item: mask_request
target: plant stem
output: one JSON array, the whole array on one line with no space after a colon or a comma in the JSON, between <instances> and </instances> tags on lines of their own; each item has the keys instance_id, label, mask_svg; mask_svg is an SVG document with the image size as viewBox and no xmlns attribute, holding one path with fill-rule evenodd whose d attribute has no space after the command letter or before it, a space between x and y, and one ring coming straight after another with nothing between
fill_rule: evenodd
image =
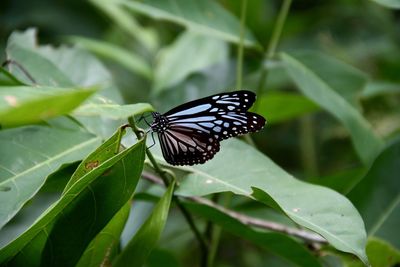
<instances>
[{"instance_id":1,"label":"plant stem","mask_svg":"<svg viewBox=\"0 0 400 267\"><path fill-rule=\"evenodd\" d=\"M278 15L277 21L273 30L271 38L269 42L265 56L265 61L271 60L275 57L277 45L278 45L287 16L292 0L284 0ZM257 90L257 95L261 95L264 89L268 75L268 69L264 63L261 73ZM256 106L257 108L257 101Z\"/></svg>"},{"instance_id":2,"label":"plant stem","mask_svg":"<svg viewBox=\"0 0 400 267\"><path fill-rule=\"evenodd\" d=\"M312 115L301 118L300 123L300 137L301 157L303 168L307 177L307 178L314 177L318 176L317 157L316 158L315 136L313 126L313 119Z\"/></svg>"},{"instance_id":3,"label":"plant stem","mask_svg":"<svg viewBox=\"0 0 400 267\"><path fill-rule=\"evenodd\" d=\"M268 46L267 53L266 55L267 59L272 59L275 55L276 50L279 40L281 36L283 27L287 17L288 11L289 11L292 0L284 0L280 10L276 24L274 28L272 36Z\"/></svg>"},{"instance_id":4,"label":"plant stem","mask_svg":"<svg viewBox=\"0 0 400 267\"><path fill-rule=\"evenodd\" d=\"M198 229L195 223L193 218L186 208L185 208L177 197L173 195L173 200L176 205L180 210L190 227L199 243L202 254L208 255L208 247L207 243L202 235ZM163 182L167 188L170 183L167 176L168 172L170 175L171 173L166 171L162 169L155 159L151 152L146 147L146 154L152 165L157 174L159 175ZM143 131L137 127L135 121L133 117L129 117L128 120L129 124L137 137L137 138L141 138ZM176 180L175 176L172 174L174 180Z\"/></svg>"},{"instance_id":5,"label":"plant stem","mask_svg":"<svg viewBox=\"0 0 400 267\"><path fill-rule=\"evenodd\" d=\"M236 90L238 90L242 89L242 85L243 67L243 58L244 42L245 26L246 16L247 4L247 0L242 0L241 16L240 25L240 36L238 48L237 53L237 59L236 86Z\"/></svg>"},{"instance_id":6,"label":"plant stem","mask_svg":"<svg viewBox=\"0 0 400 267\"><path fill-rule=\"evenodd\" d=\"M211 233L210 244L208 260L208 267L212 267L214 265L215 257L217 253L219 245L221 234L222 232L222 228L213 224L213 232ZM232 193L228 192L227 192L223 194L224 198L222 203L223 207L228 208L230 204L232 197ZM217 202L213 200L211 203Z\"/></svg>"}]
</instances>

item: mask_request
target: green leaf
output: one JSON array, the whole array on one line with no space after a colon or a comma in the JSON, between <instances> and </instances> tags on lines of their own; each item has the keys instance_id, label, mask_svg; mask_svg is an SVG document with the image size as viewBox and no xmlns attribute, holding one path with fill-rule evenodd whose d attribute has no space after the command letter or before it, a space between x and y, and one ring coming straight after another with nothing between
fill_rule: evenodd
<instances>
[{"instance_id":1,"label":"green leaf","mask_svg":"<svg viewBox=\"0 0 400 267\"><path fill-rule=\"evenodd\" d=\"M346 195L365 175L367 171L367 168L352 168L354 169L343 170L326 176L320 177L315 177L308 180L311 183L331 188L340 193Z\"/></svg>"},{"instance_id":2,"label":"green leaf","mask_svg":"<svg viewBox=\"0 0 400 267\"><path fill-rule=\"evenodd\" d=\"M342 97L350 104L357 109L361 109L359 101L360 96L369 78L362 72L354 67L343 62L337 59L315 51L302 51L298 52L293 52L289 55L294 58L302 64L328 85L331 90L333 90ZM283 66L287 69L286 65Z\"/></svg>"},{"instance_id":3,"label":"green leaf","mask_svg":"<svg viewBox=\"0 0 400 267\"><path fill-rule=\"evenodd\" d=\"M369 238L366 249L368 257L370 260L371 266L376 267L393 267L397 266L400 262L400 251L395 249L391 244L383 240L375 238ZM343 260L343 266L350 267L363 267L364 265L359 261L358 261L352 257L348 257L348 255L339 255Z\"/></svg>"},{"instance_id":4,"label":"green leaf","mask_svg":"<svg viewBox=\"0 0 400 267\"><path fill-rule=\"evenodd\" d=\"M390 8L396 9L400 9L400 2L397 0L371 0L383 6Z\"/></svg>"},{"instance_id":5,"label":"green leaf","mask_svg":"<svg viewBox=\"0 0 400 267\"><path fill-rule=\"evenodd\" d=\"M100 56L111 60L121 65L133 73L141 76L146 79L151 80L153 75L151 65L138 55L121 47L102 41L87 38L79 37L70 37L69 40L78 45Z\"/></svg>"},{"instance_id":6,"label":"green leaf","mask_svg":"<svg viewBox=\"0 0 400 267\"><path fill-rule=\"evenodd\" d=\"M233 218L215 209L208 206L192 203L185 203L185 206L192 212L220 226L223 230L248 240L280 256L293 263L297 266L312 267L312 266L321 267L321 265L315 257L304 246L294 239L284 234L273 232L262 232L254 230L252 228L245 225Z\"/></svg>"},{"instance_id":7,"label":"green leaf","mask_svg":"<svg viewBox=\"0 0 400 267\"><path fill-rule=\"evenodd\" d=\"M371 98L379 95L392 94L399 94L400 92L400 84L391 83L385 82L379 82L375 81L373 82L369 82L364 89L362 93L362 97L367 98Z\"/></svg>"},{"instance_id":8,"label":"green leaf","mask_svg":"<svg viewBox=\"0 0 400 267\"><path fill-rule=\"evenodd\" d=\"M374 133L371 126L365 118L343 97L326 81L313 69L308 68L305 64L289 54L283 53L281 57L289 74L300 90L309 98L336 117L349 131L356 151L365 165L369 165L381 150L383 143Z\"/></svg>"},{"instance_id":9,"label":"green leaf","mask_svg":"<svg viewBox=\"0 0 400 267\"><path fill-rule=\"evenodd\" d=\"M176 258L171 252L164 250L159 249L155 248L151 253L146 263L146 267L166 267L164 266L173 267L181 267L181 265Z\"/></svg>"},{"instance_id":10,"label":"green leaf","mask_svg":"<svg viewBox=\"0 0 400 267\"><path fill-rule=\"evenodd\" d=\"M161 51L156 65L154 81L154 88L155 93L159 93L163 89L171 87L177 84L186 78L190 74L220 62L227 60L228 56L228 49L226 44L218 39L207 37L187 31L181 34L169 47L165 48Z\"/></svg>"},{"instance_id":11,"label":"green leaf","mask_svg":"<svg viewBox=\"0 0 400 267\"><path fill-rule=\"evenodd\" d=\"M129 117L147 112L150 112L154 110L150 104L144 103L130 104L126 105L110 104L105 103L105 104L91 102L82 105L78 108L74 110L73 115L80 116L101 116L113 119L125 119Z\"/></svg>"},{"instance_id":12,"label":"green leaf","mask_svg":"<svg viewBox=\"0 0 400 267\"><path fill-rule=\"evenodd\" d=\"M132 196L143 168L145 145L144 140L140 140L137 144L112 157L89 172L80 179L63 194L60 199L56 202L24 233L0 251L0 263L8 262L9 266L75 266L84 251L91 241L107 224L112 218Z\"/></svg>"},{"instance_id":13,"label":"green leaf","mask_svg":"<svg viewBox=\"0 0 400 267\"><path fill-rule=\"evenodd\" d=\"M388 267L395 266L400 263L400 250L396 249L389 243L383 240L381 240L376 238L372 238L368 240L366 251L369 258L371 262L371 266L377 266Z\"/></svg>"},{"instance_id":14,"label":"green leaf","mask_svg":"<svg viewBox=\"0 0 400 267\"><path fill-rule=\"evenodd\" d=\"M24 71L14 64L9 65L9 71L26 84L37 84L47 86L71 87L74 86L73 82L52 62L48 59L42 56L35 48L36 31L33 29L29 29L23 33L19 32L13 32L8 40L6 51L8 58L16 62L23 67ZM34 80L33 82L30 78L30 75Z\"/></svg>"},{"instance_id":15,"label":"green leaf","mask_svg":"<svg viewBox=\"0 0 400 267\"><path fill-rule=\"evenodd\" d=\"M80 160L92 150L100 143L100 139L86 132L73 131L40 126L32 126L6 130L0 132L0 189L0 204L0 228L14 216L20 209L41 187L44 183L47 176L58 169L63 164Z\"/></svg>"},{"instance_id":16,"label":"green leaf","mask_svg":"<svg viewBox=\"0 0 400 267\"><path fill-rule=\"evenodd\" d=\"M120 148L121 137L125 134L126 130L123 128L119 128L115 133L100 146L96 150L91 153L81 162L72 175L64 189L62 194L65 194L77 181L90 172L94 169L101 165L119 152Z\"/></svg>"},{"instance_id":17,"label":"green leaf","mask_svg":"<svg viewBox=\"0 0 400 267\"><path fill-rule=\"evenodd\" d=\"M159 44L158 36L156 30L151 27L146 28L141 26L127 9L123 6L121 6L116 3L112 1L106 0L91 0L89 1L106 14L117 25L123 30L134 38L138 40L141 44L151 52L156 52Z\"/></svg>"},{"instance_id":18,"label":"green leaf","mask_svg":"<svg viewBox=\"0 0 400 267\"><path fill-rule=\"evenodd\" d=\"M95 89L69 88L32 87L24 86L0 86L0 125L7 126L15 126L39 122L50 118L69 113L95 92Z\"/></svg>"},{"instance_id":19,"label":"green leaf","mask_svg":"<svg viewBox=\"0 0 400 267\"><path fill-rule=\"evenodd\" d=\"M184 196L203 195L227 191L253 198L265 203L267 198L273 203L272 207L277 208L298 224L314 231L328 240L330 244L339 250L355 254L366 263L368 262L365 252L366 236L362 219L352 204L345 197L330 189L306 183L296 179L278 166L260 152L238 140L227 140L215 158L205 164L191 167L181 167L179 168L191 172L181 182L180 186L176 193ZM264 191L264 196L259 193Z\"/></svg>"},{"instance_id":20,"label":"green leaf","mask_svg":"<svg viewBox=\"0 0 400 267\"><path fill-rule=\"evenodd\" d=\"M84 87L97 86L101 85L104 89L98 92L102 97L115 102L122 102L121 96L118 90L112 86L112 76L108 71L93 55L82 49L61 46L57 48L50 46L37 46L36 29L29 29L24 32L13 32L8 41L6 50L8 58L18 62L35 81L35 86L38 85L56 87ZM28 84L34 84L18 67L11 65L11 72L18 78Z\"/></svg>"},{"instance_id":21,"label":"green leaf","mask_svg":"<svg viewBox=\"0 0 400 267\"><path fill-rule=\"evenodd\" d=\"M168 215L170 205L175 185L173 181L169 186L164 195L156 205L151 214L125 248L116 259L113 266L117 267L122 266L142 266L145 262L151 251L156 245L164 228Z\"/></svg>"},{"instance_id":22,"label":"green leaf","mask_svg":"<svg viewBox=\"0 0 400 267\"><path fill-rule=\"evenodd\" d=\"M398 223L400 219L400 189L398 185L400 158L400 139L398 138L396 142L389 146L379 155L366 175L348 195L349 198L359 210L365 222L367 233L371 236L377 236L389 241L398 248L400 248L400 241L398 237Z\"/></svg>"},{"instance_id":23,"label":"green leaf","mask_svg":"<svg viewBox=\"0 0 400 267\"><path fill-rule=\"evenodd\" d=\"M89 267L106 266L110 266L113 258L117 253L118 248L119 250L119 241L126 222L129 216L131 201L129 200L114 216L106 226L92 241L87 248L76 266L79 267Z\"/></svg>"},{"instance_id":24,"label":"green leaf","mask_svg":"<svg viewBox=\"0 0 400 267\"><path fill-rule=\"evenodd\" d=\"M0 67L0 86L12 86L25 85L20 81L11 73L4 68L2 67Z\"/></svg>"},{"instance_id":25,"label":"green leaf","mask_svg":"<svg viewBox=\"0 0 400 267\"><path fill-rule=\"evenodd\" d=\"M113 0L113 2L122 4L127 7L135 11L156 19L170 21L184 26L192 31L205 35L213 36L226 41L239 43L240 39L239 31L240 25L238 19L228 12L216 2L211 0L194 1L178 0L169 0L171 1L157 0L134 1L128 0ZM259 46L252 34L247 29L244 38L244 44L247 46L259 47Z\"/></svg>"},{"instance_id":26,"label":"green leaf","mask_svg":"<svg viewBox=\"0 0 400 267\"><path fill-rule=\"evenodd\" d=\"M267 118L267 123L277 123L298 117L315 111L319 110L319 107L311 101L301 95L292 93L275 92L271 92L261 96L261 98L258 98L259 103L257 105L257 112Z\"/></svg>"}]
</instances>

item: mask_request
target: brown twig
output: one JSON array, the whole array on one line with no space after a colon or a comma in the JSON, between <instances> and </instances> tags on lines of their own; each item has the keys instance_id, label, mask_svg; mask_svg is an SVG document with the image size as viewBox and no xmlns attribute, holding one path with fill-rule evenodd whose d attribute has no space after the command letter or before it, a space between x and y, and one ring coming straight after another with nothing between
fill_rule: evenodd
<instances>
[{"instance_id":1,"label":"brown twig","mask_svg":"<svg viewBox=\"0 0 400 267\"><path fill-rule=\"evenodd\" d=\"M300 238L305 241L315 243L323 244L328 242L324 238L317 234L304 230L290 227L277 223L249 216L230 210L211 201L205 198L199 197L185 197L185 198L197 203L208 206L214 208L223 213L233 218L246 225L255 227L274 231L283 233ZM163 185L163 183L161 179L155 175L148 172L143 172L142 177L156 184Z\"/></svg>"}]
</instances>

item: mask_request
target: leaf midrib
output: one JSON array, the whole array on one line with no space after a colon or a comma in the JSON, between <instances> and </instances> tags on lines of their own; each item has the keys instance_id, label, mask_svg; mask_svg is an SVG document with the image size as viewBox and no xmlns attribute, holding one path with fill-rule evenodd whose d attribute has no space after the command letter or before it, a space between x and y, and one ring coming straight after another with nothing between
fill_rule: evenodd
<instances>
[{"instance_id":1,"label":"leaf midrib","mask_svg":"<svg viewBox=\"0 0 400 267\"><path fill-rule=\"evenodd\" d=\"M66 150L47 160L43 161L40 163L14 176L9 179L7 179L0 183L0 186L5 184L11 181L14 181L24 175L34 171L46 165L51 163L56 160L70 153L74 152L74 151L98 141L100 141L100 137L96 137L86 141L78 144Z\"/></svg>"}]
</instances>

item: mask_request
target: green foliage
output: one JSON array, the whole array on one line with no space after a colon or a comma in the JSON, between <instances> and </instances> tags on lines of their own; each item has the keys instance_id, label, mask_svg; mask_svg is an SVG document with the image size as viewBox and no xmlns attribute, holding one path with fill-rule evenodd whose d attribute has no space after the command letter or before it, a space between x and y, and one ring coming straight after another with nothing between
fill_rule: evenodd
<instances>
[{"instance_id":1,"label":"green foliage","mask_svg":"<svg viewBox=\"0 0 400 267\"><path fill-rule=\"evenodd\" d=\"M172 182L163 196L154 208L151 214L143 224L134 237L127 245L125 250L115 259L115 267L130 265L135 266L141 266L145 263L148 256L160 237L166 222L173 194L175 183Z\"/></svg>"},{"instance_id":2,"label":"green foliage","mask_svg":"<svg viewBox=\"0 0 400 267\"><path fill-rule=\"evenodd\" d=\"M396 266L400 264L398 230L399 219L400 99L400 63L398 0L324 1L263 1L111 0L70 1L61 7L49 0L27 2L14 0L2 8L0 36L9 40L0 44L8 63L0 70L0 266L7 266L224 266ZM139 116L155 110L163 112L183 102L223 91L242 89L233 87L240 81L244 88L256 92L258 97L253 110L266 118L267 124L262 132L253 135L249 145L237 139L222 141L220 153L204 165L172 167L163 160L158 144L146 152L146 145L152 144L144 121L136 122ZM244 36L240 35L240 21L244 21ZM244 46L243 58L237 49Z\"/></svg>"}]
</instances>

